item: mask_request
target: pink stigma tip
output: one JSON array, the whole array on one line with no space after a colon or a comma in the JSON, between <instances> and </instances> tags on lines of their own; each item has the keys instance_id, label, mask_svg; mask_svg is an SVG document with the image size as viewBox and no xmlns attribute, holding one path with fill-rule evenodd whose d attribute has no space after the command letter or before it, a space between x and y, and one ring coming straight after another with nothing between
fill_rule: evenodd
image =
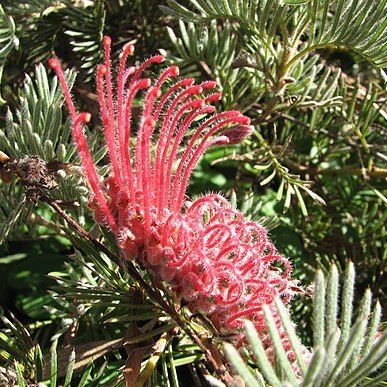
<instances>
[{"instance_id":1,"label":"pink stigma tip","mask_svg":"<svg viewBox=\"0 0 387 387\"><path fill-rule=\"evenodd\" d=\"M181 84L183 85L181 86L190 86L194 84L195 80L192 78L187 78L183 80L182 80Z\"/></svg>"},{"instance_id":2,"label":"pink stigma tip","mask_svg":"<svg viewBox=\"0 0 387 387\"><path fill-rule=\"evenodd\" d=\"M195 86L191 86L189 90L191 94L198 94L203 92L203 88L201 86L197 85Z\"/></svg>"},{"instance_id":3,"label":"pink stigma tip","mask_svg":"<svg viewBox=\"0 0 387 387\"><path fill-rule=\"evenodd\" d=\"M127 44L126 44L123 50L123 53L121 55L125 53L126 55L130 55L134 53L135 49L134 45L129 43Z\"/></svg>"},{"instance_id":4,"label":"pink stigma tip","mask_svg":"<svg viewBox=\"0 0 387 387\"><path fill-rule=\"evenodd\" d=\"M198 99L194 101L193 101L192 105L195 107L202 107L206 104L205 103L203 99Z\"/></svg>"},{"instance_id":5,"label":"pink stigma tip","mask_svg":"<svg viewBox=\"0 0 387 387\"><path fill-rule=\"evenodd\" d=\"M125 73L126 76L129 76L135 73L136 71L136 67L134 66L132 66L128 68Z\"/></svg>"},{"instance_id":6,"label":"pink stigma tip","mask_svg":"<svg viewBox=\"0 0 387 387\"><path fill-rule=\"evenodd\" d=\"M156 125L156 121L155 120L152 116L149 116L144 119L144 126L150 127L154 127Z\"/></svg>"},{"instance_id":7,"label":"pink stigma tip","mask_svg":"<svg viewBox=\"0 0 387 387\"><path fill-rule=\"evenodd\" d=\"M208 89L212 89L216 87L216 82L214 81L206 81L201 84L202 87Z\"/></svg>"},{"instance_id":8,"label":"pink stigma tip","mask_svg":"<svg viewBox=\"0 0 387 387\"><path fill-rule=\"evenodd\" d=\"M148 88L151 84L151 79L149 78L144 78L140 80L139 80L138 84L140 88Z\"/></svg>"},{"instance_id":9,"label":"pink stigma tip","mask_svg":"<svg viewBox=\"0 0 387 387\"><path fill-rule=\"evenodd\" d=\"M111 38L109 36L105 36L103 39L103 42L105 46L110 46L111 44Z\"/></svg>"},{"instance_id":10,"label":"pink stigma tip","mask_svg":"<svg viewBox=\"0 0 387 387\"><path fill-rule=\"evenodd\" d=\"M58 69L60 67L60 63L58 59L56 58L50 58L48 61L49 66L54 70Z\"/></svg>"},{"instance_id":11,"label":"pink stigma tip","mask_svg":"<svg viewBox=\"0 0 387 387\"><path fill-rule=\"evenodd\" d=\"M156 55L158 56L154 56L152 59L152 61L154 61L156 63L162 63L165 59L165 57L161 55Z\"/></svg>"},{"instance_id":12,"label":"pink stigma tip","mask_svg":"<svg viewBox=\"0 0 387 387\"><path fill-rule=\"evenodd\" d=\"M83 112L79 114L79 118L82 122L87 123L89 123L91 119L91 114L87 112Z\"/></svg>"},{"instance_id":13,"label":"pink stigma tip","mask_svg":"<svg viewBox=\"0 0 387 387\"><path fill-rule=\"evenodd\" d=\"M206 101L208 102L215 101L219 101L221 99L222 95L221 93L215 93L211 95L210 94L207 98L206 96Z\"/></svg>"},{"instance_id":14,"label":"pink stigma tip","mask_svg":"<svg viewBox=\"0 0 387 387\"><path fill-rule=\"evenodd\" d=\"M98 65L98 72L103 75L105 75L107 73L107 69L106 66L101 64L102 65Z\"/></svg>"},{"instance_id":15,"label":"pink stigma tip","mask_svg":"<svg viewBox=\"0 0 387 387\"><path fill-rule=\"evenodd\" d=\"M160 97L161 94L161 90L159 88L155 87L153 87L149 92L149 94L155 97Z\"/></svg>"},{"instance_id":16,"label":"pink stigma tip","mask_svg":"<svg viewBox=\"0 0 387 387\"><path fill-rule=\"evenodd\" d=\"M245 124L245 125L249 125L251 120L250 119L250 118L246 116L242 116L240 120L238 119L239 122Z\"/></svg>"},{"instance_id":17,"label":"pink stigma tip","mask_svg":"<svg viewBox=\"0 0 387 387\"><path fill-rule=\"evenodd\" d=\"M180 70L178 66L171 66L170 68L170 72L172 76L176 77L180 74Z\"/></svg>"},{"instance_id":18,"label":"pink stigma tip","mask_svg":"<svg viewBox=\"0 0 387 387\"><path fill-rule=\"evenodd\" d=\"M206 107L203 111L203 113L213 113L215 111L215 107L211 105L210 106L206 106Z\"/></svg>"}]
</instances>

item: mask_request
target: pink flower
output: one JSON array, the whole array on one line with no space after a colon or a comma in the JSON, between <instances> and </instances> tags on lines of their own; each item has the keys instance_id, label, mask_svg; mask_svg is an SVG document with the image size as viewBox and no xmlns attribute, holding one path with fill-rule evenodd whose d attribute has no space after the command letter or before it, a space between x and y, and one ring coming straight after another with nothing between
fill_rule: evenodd
<instances>
[{"instance_id":1,"label":"pink flower","mask_svg":"<svg viewBox=\"0 0 387 387\"><path fill-rule=\"evenodd\" d=\"M203 313L209 317L218 331L223 334L234 335L236 342L242 338L241 330L244 318L253 321L257 329L264 334L263 304L274 305L274 299L280 297L286 303L292 298L294 281L290 277L291 266L288 260L277 253L262 225L245 219L240 211L232 208L226 199L217 194L206 195L190 203L185 195L191 173L201 156L209 147L238 143L252 133L249 118L236 111L217 113L211 103L220 100L221 94L211 92L216 82L209 81L196 85L192 78L170 81L180 73L176 66L167 67L156 80L141 78L145 69L164 60L162 56L151 57L138 67L127 67L127 57L135 50L132 45L126 46L120 58L116 83L112 82L110 55L110 37L104 40L105 61L97 70L97 88L104 133L110 160L110 175L102 181L93 163L82 126L90 120L89 113L77 113L58 60L52 58L49 63L59 77L73 122L73 134L92 192L91 205L95 210L97 220L112 230L126 259L134 259L153 273L156 278L169 286L170 292L187 303L191 311ZM133 102L142 93L142 114L134 117Z\"/></svg>"}]
</instances>

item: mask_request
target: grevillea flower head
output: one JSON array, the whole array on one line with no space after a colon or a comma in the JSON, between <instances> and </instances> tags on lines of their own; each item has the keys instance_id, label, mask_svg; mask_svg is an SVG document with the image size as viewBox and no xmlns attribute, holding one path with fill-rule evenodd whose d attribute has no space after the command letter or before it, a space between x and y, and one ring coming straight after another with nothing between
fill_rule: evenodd
<instances>
[{"instance_id":1,"label":"grevillea flower head","mask_svg":"<svg viewBox=\"0 0 387 387\"><path fill-rule=\"evenodd\" d=\"M137 67L127 65L128 56L135 50L131 44L125 47L120 58L115 82L112 81L110 54L111 38L104 38L105 62L98 66L96 81L100 110L110 162L109 176L101 180L93 163L82 126L90 120L90 113L77 113L58 60L54 58L49 63L59 77L73 122L73 134L92 192L90 204L95 210L97 220L112 230L125 257L135 260L154 274L157 279L166 283L173 294L183 300L193 312L201 312L209 317L218 331L224 334L233 334L240 339L244 319L252 320L260 332L266 331L262 308L264 304L273 306L275 298L280 297L286 304L292 296L294 282L290 277L291 266L288 260L277 253L262 225L245 219L240 211L232 208L227 200L218 194L205 195L190 203L185 196L191 173L204 152L212 146L238 143L250 135L253 129L249 118L235 110L216 113L212 103L220 100L220 93L213 92L216 83L208 80L197 85L192 78L178 79L179 71L177 66L166 67L155 81L143 76L145 69L164 60L163 56L153 56ZM138 117L133 110L134 100L142 94L141 113Z\"/></svg>"}]
</instances>

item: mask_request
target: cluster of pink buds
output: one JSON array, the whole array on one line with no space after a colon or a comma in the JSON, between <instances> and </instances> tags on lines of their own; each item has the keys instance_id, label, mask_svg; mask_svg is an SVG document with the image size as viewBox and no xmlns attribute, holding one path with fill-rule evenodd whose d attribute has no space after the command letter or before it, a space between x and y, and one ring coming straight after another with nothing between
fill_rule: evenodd
<instances>
[{"instance_id":1,"label":"cluster of pink buds","mask_svg":"<svg viewBox=\"0 0 387 387\"><path fill-rule=\"evenodd\" d=\"M73 134L92 192L91 207L95 209L97 221L111 228L125 257L136 261L152 272L157 279L164 282L174 296L185 301L191 311L205 314L220 333L234 336L240 341L244 318L253 321L258 331L265 335L265 325L262 308L263 304L274 306L274 300L279 296L286 304L293 295L295 281L290 278L290 262L277 253L262 225L244 218L241 212L232 208L226 199L216 194L206 195L190 203L185 195L190 176L200 157L209 147L238 143L250 135L253 129L248 118L237 111L216 112L211 104L221 98L220 93L211 92L215 87L215 81L206 81L197 86L191 78L170 81L180 74L177 66L167 67L155 81L142 77L145 69L164 60L163 56L153 56L137 67L127 66L127 58L135 49L128 44L120 57L116 82L112 83L110 52L111 39L106 36L104 40L105 62L98 66L96 79L100 110L110 162L109 176L101 180L92 159L82 126L90 120L90 113L77 113L58 60L54 58L49 63L58 75L73 122ZM141 98L142 114L134 116L133 104L136 98ZM289 344L284 337L284 346L289 350Z\"/></svg>"}]
</instances>

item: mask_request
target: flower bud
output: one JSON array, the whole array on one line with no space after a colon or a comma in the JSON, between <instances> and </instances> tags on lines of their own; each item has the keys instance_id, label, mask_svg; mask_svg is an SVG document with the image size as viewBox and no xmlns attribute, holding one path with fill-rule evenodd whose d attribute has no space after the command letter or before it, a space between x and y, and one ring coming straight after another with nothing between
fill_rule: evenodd
<instances>
[{"instance_id":1,"label":"flower bud","mask_svg":"<svg viewBox=\"0 0 387 387\"><path fill-rule=\"evenodd\" d=\"M236 144L241 142L251 135L254 129L255 128L251 125L238 125L230 127L223 131L222 135L228 137L229 140L229 144Z\"/></svg>"}]
</instances>

